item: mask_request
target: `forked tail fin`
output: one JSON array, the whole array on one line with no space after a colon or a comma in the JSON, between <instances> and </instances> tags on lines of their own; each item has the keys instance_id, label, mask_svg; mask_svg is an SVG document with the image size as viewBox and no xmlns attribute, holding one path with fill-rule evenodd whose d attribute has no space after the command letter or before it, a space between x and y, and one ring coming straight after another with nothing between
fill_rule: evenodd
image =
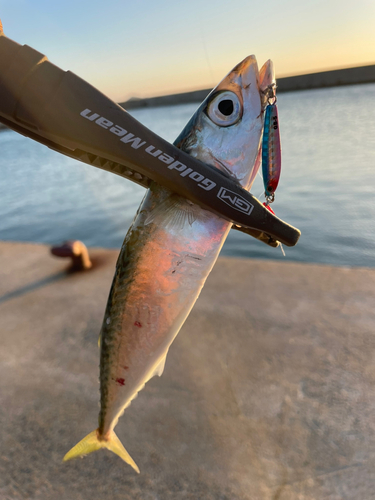
<instances>
[{"instance_id":1,"label":"forked tail fin","mask_svg":"<svg viewBox=\"0 0 375 500\"><path fill-rule=\"evenodd\" d=\"M113 452L119 456L128 464L132 466L134 470L138 473L140 472L138 467L128 453L115 433L112 431L109 440L99 440L97 429L89 434L77 444L64 456L63 461L67 461L74 458L83 456L100 449L105 448Z\"/></svg>"}]
</instances>

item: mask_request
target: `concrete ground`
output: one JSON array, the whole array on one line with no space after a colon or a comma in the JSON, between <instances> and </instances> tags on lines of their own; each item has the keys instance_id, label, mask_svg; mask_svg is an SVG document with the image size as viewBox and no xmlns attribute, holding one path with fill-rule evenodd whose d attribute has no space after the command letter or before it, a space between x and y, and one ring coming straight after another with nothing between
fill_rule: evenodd
<instances>
[{"instance_id":1,"label":"concrete ground","mask_svg":"<svg viewBox=\"0 0 375 500\"><path fill-rule=\"evenodd\" d=\"M140 476L108 450L94 453L81 460L62 463L62 457L79 440L96 427L98 410L98 334L118 252L109 250L91 250L95 265L91 272L66 274L67 262L50 256L47 246L0 242L0 499L65 500L195 500L199 499L238 500L366 500L375 499L375 270L223 258L218 261L194 309L170 350L163 376L152 379L124 414L117 427L117 434L141 469Z\"/></svg>"}]
</instances>

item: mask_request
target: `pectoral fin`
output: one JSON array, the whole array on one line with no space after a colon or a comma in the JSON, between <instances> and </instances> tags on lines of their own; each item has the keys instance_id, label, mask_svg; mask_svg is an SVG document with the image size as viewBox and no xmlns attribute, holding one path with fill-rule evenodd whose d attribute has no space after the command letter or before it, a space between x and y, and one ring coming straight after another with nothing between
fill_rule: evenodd
<instances>
[{"instance_id":1,"label":"pectoral fin","mask_svg":"<svg viewBox=\"0 0 375 500\"><path fill-rule=\"evenodd\" d=\"M145 221L145 225L154 223L166 229L171 229L182 230L188 223L191 227L199 215L201 211L200 207L185 199L173 194L163 201L150 212Z\"/></svg>"}]
</instances>

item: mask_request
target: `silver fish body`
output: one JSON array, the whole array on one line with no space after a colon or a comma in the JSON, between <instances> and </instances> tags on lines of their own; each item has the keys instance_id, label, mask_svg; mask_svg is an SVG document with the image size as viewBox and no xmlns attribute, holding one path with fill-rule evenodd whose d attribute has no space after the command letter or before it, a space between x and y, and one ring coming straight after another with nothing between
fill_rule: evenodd
<instances>
[{"instance_id":1,"label":"silver fish body","mask_svg":"<svg viewBox=\"0 0 375 500\"><path fill-rule=\"evenodd\" d=\"M177 334L194 304L215 261L229 229L229 223L200 209L157 185L153 185L146 195L139 212L126 238L120 254L102 328L100 373L101 391L101 409L99 419L99 433L104 436L110 434L123 410L153 375L162 373L168 348Z\"/></svg>"},{"instance_id":2,"label":"silver fish body","mask_svg":"<svg viewBox=\"0 0 375 500\"><path fill-rule=\"evenodd\" d=\"M101 331L100 379L101 404L98 429L91 433L66 454L64 461L104 447L110 449L139 471L137 466L123 447L113 430L121 414L151 377L162 373L168 349L190 312L215 262L231 227L230 223L159 186L154 183L147 193L127 234L118 259ZM259 166L264 104L262 92L274 77L270 62L266 63L259 74L255 56L250 56L232 70L204 101L175 142L184 151L232 176L244 187L249 190Z\"/></svg>"}]
</instances>

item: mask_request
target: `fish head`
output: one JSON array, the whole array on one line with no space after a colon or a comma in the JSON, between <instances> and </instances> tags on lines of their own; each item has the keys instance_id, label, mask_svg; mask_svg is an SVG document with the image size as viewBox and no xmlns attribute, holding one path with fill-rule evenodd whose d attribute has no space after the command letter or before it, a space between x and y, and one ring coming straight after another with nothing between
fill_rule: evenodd
<instances>
[{"instance_id":1,"label":"fish head","mask_svg":"<svg viewBox=\"0 0 375 500\"><path fill-rule=\"evenodd\" d=\"M271 60L267 61L259 73L256 58L252 55L242 61L216 86L199 107L174 143L178 147L189 154L206 163L217 168L238 181L244 188L249 189L254 179L260 163L260 144L263 130L264 110L267 102L266 90L274 81L274 74Z\"/></svg>"}]
</instances>

